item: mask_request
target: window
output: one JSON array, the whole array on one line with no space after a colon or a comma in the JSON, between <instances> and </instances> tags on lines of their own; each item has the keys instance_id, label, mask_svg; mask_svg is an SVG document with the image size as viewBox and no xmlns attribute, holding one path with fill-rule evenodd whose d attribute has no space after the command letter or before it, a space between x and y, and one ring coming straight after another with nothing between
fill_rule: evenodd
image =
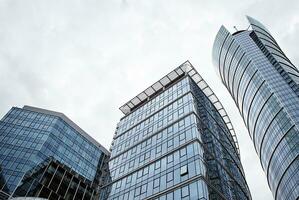
<instances>
[{"instance_id":1,"label":"window","mask_svg":"<svg viewBox=\"0 0 299 200\"><path fill-rule=\"evenodd\" d=\"M181 167L180 171L180 175L183 176L187 174L188 174L188 169L187 165L185 165Z\"/></svg>"},{"instance_id":2,"label":"window","mask_svg":"<svg viewBox=\"0 0 299 200\"><path fill-rule=\"evenodd\" d=\"M169 172L167 175L167 182L169 182L173 180L173 172Z\"/></svg>"},{"instance_id":3,"label":"window","mask_svg":"<svg viewBox=\"0 0 299 200\"><path fill-rule=\"evenodd\" d=\"M144 141L141 145L141 149L144 149L146 146L146 142Z\"/></svg>"},{"instance_id":4,"label":"window","mask_svg":"<svg viewBox=\"0 0 299 200\"><path fill-rule=\"evenodd\" d=\"M117 148L117 152L119 152L121 150L121 146L120 144Z\"/></svg>"},{"instance_id":5,"label":"window","mask_svg":"<svg viewBox=\"0 0 299 200\"><path fill-rule=\"evenodd\" d=\"M143 170L139 170L137 174L137 178L143 177L142 176Z\"/></svg>"},{"instance_id":6,"label":"window","mask_svg":"<svg viewBox=\"0 0 299 200\"><path fill-rule=\"evenodd\" d=\"M140 195L141 191L141 187L137 187L135 190L135 195L134 196L136 197Z\"/></svg>"},{"instance_id":7,"label":"window","mask_svg":"<svg viewBox=\"0 0 299 200\"><path fill-rule=\"evenodd\" d=\"M126 166L121 166L120 169L120 171L118 172L122 173L124 171L125 167Z\"/></svg>"},{"instance_id":8,"label":"window","mask_svg":"<svg viewBox=\"0 0 299 200\"><path fill-rule=\"evenodd\" d=\"M181 141L185 139L185 133L181 133L179 136L179 141Z\"/></svg>"},{"instance_id":9,"label":"window","mask_svg":"<svg viewBox=\"0 0 299 200\"><path fill-rule=\"evenodd\" d=\"M167 146L169 148L173 146L173 139L169 140L168 139Z\"/></svg>"},{"instance_id":10,"label":"window","mask_svg":"<svg viewBox=\"0 0 299 200\"><path fill-rule=\"evenodd\" d=\"M167 159L167 163L169 163L173 162L173 154L172 154L168 156Z\"/></svg>"},{"instance_id":11,"label":"window","mask_svg":"<svg viewBox=\"0 0 299 200\"><path fill-rule=\"evenodd\" d=\"M180 150L180 157L182 157L186 155L186 148L184 148Z\"/></svg>"},{"instance_id":12,"label":"window","mask_svg":"<svg viewBox=\"0 0 299 200\"><path fill-rule=\"evenodd\" d=\"M179 128L182 128L185 124L184 120L181 120L179 123Z\"/></svg>"},{"instance_id":13,"label":"window","mask_svg":"<svg viewBox=\"0 0 299 200\"><path fill-rule=\"evenodd\" d=\"M178 110L178 115L181 116L184 112L184 108L183 107Z\"/></svg>"},{"instance_id":14,"label":"window","mask_svg":"<svg viewBox=\"0 0 299 200\"><path fill-rule=\"evenodd\" d=\"M136 131L140 130L141 126L141 124L138 124L136 127Z\"/></svg>"},{"instance_id":15,"label":"window","mask_svg":"<svg viewBox=\"0 0 299 200\"><path fill-rule=\"evenodd\" d=\"M140 156L139 159L139 163L143 162L144 160L144 154Z\"/></svg>"},{"instance_id":16,"label":"window","mask_svg":"<svg viewBox=\"0 0 299 200\"><path fill-rule=\"evenodd\" d=\"M170 114L167 118L168 123L169 122L173 120L173 114Z\"/></svg>"},{"instance_id":17,"label":"window","mask_svg":"<svg viewBox=\"0 0 299 200\"><path fill-rule=\"evenodd\" d=\"M162 128L163 122L163 120L159 121L157 125L159 129L161 126Z\"/></svg>"},{"instance_id":18,"label":"window","mask_svg":"<svg viewBox=\"0 0 299 200\"><path fill-rule=\"evenodd\" d=\"M148 128L148 133L152 133L153 131L153 127L151 126L149 127Z\"/></svg>"},{"instance_id":19,"label":"window","mask_svg":"<svg viewBox=\"0 0 299 200\"><path fill-rule=\"evenodd\" d=\"M116 189L120 188L121 186L121 181L118 181L116 184Z\"/></svg>"},{"instance_id":20,"label":"window","mask_svg":"<svg viewBox=\"0 0 299 200\"><path fill-rule=\"evenodd\" d=\"M169 193L168 193L166 197L167 200L171 200L174 199L173 192Z\"/></svg>"},{"instance_id":21,"label":"window","mask_svg":"<svg viewBox=\"0 0 299 200\"><path fill-rule=\"evenodd\" d=\"M126 159L127 157L128 152L125 152L122 157L122 159Z\"/></svg>"},{"instance_id":22,"label":"window","mask_svg":"<svg viewBox=\"0 0 299 200\"><path fill-rule=\"evenodd\" d=\"M137 147L135 147L131 150L133 155L135 152L136 154L137 148Z\"/></svg>"},{"instance_id":23,"label":"window","mask_svg":"<svg viewBox=\"0 0 299 200\"><path fill-rule=\"evenodd\" d=\"M146 110L146 116L150 115L151 111L151 109L147 109L149 110Z\"/></svg>"},{"instance_id":24,"label":"window","mask_svg":"<svg viewBox=\"0 0 299 200\"><path fill-rule=\"evenodd\" d=\"M150 120L148 119L147 118L144 122L145 125L149 124Z\"/></svg>"},{"instance_id":25,"label":"window","mask_svg":"<svg viewBox=\"0 0 299 200\"><path fill-rule=\"evenodd\" d=\"M189 195L189 189L188 185L184 187L181 189L181 196L182 198L190 196Z\"/></svg>"},{"instance_id":26,"label":"window","mask_svg":"<svg viewBox=\"0 0 299 200\"><path fill-rule=\"evenodd\" d=\"M148 133L148 129L144 129L143 134L143 136L146 136Z\"/></svg>"},{"instance_id":27,"label":"window","mask_svg":"<svg viewBox=\"0 0 299 200\"><path fill-rule=\"evenodd\" d=\"M167 109L169 112L173 109L173 105L172 104L168 106Z\"/></svg>"},{"instance_id":28,"label":"window","mask_svg":"<svg viewBox=\"0 0 299 200\"><path fill-rule=\"evenodd\" d=\"M163 114L164 110L161 110L158 114L159 117L162 117L164 113Z\"/></svg>"},{"instance_id":29,"label":"window","mask_svg":"<svg viewBox=\"0 0 299 200\"><path fill-rule=\"evenodd\" d=\"M149 167L145 167L143 170L143 175L147 175L149 172Z\"/></svg>"},{"instance_id":30,"label":"window","mask_svg":"<svg viewBox=\"0 0 299 200\"><path fill-rule=\"evenodd\" d=\"M138 141L139 137L138 139L139 135L137 135L134 137L134 141Z\"/></svg>"},{"instance_id":31,"label":"window","mask_svg":"<svg viewBox=\"0 0 299 200\"><path fill-rule=\"evenodd\" d=\"M131 183L132 176L128 176L126 179L126 183L129 184L127 183Z\"/></svg>"},{"instance_id":32,"label":"window","mask_svg":"<svg viewBox=\"0 0 299 200\"><path fill-rule=\"evenodd\" d=\"M178 98L177 104L180 105L183 103L183 99L181 97L179 100ZM179 91L181 91L180 89Z\"/></svg>"},{"instance_id":33,"label":"window","mask_svg":"<svg viewBox=\"0 0 299 200\"><path fill-rule=\"evenodd\" d=\"M128 192L124 194L123 199L128 199L129 197L129 192Z\"/></svg>"},{"instance_id":34,"label":"window","mask_svg":"<svg viewBox=\"0 0 299 200\"><path fill-rule=\"evenodd\" d=\"M158 178L154 180L154 189L159 187L160 186L160 182L159 178Z\"/></svg>"},{"instance_id":35,"label":"window","mask_svg":"<svg viewBox=\"0 0 299 200\"><path fill-rule=\"evenodd\" d=\"M142 119L142 115L138 115L137 120L140 121Z\"/></svg>"},{"instance_id":36,"label":"window","mask_svg":"<svg viewBox=\"0 0 299 200\"><path fill-rule=\"evenodd\" d=\"M161 132L157 134L157 140L161 139L162 135Z\"/></svg>"},{"instance_id":37,"label":"window","mask_svg":"<svg viewBox=\"0 0 299 200\"><path fill-rule=\"evenodd\" d=\"M143 184L145 185L142 185L141 190L141 194L142 194L146 193L147 189L147 184Z\"/></svg>"},{"instance_id":38,"label":"window","mask_svg":"<svg viewBox=\"0 0 299 200\"><path fill-rule=\"evenodd\" d=\"M134 160L133 160L129 162L129 168L132 168L134 165Z\"/></svg>"},{"instance_id":39,"label":"window","mask_svg":"<svg viewBox=\"0 0 299 200\"><path fill-rule=\"evenodd\" d=\"M145 159L149 159L150 157L150 151L149 151L145 153Z\"/></svg>"},{"instance_id":40,"label":"window","mask_svg":"<svg viewBox=\"0 0 299 200\"><path fill-rule=\"evenodd\" d=\"M151 142L152 138L149 138L146 142L147 147L149 145L151 145Z\"/></svg>"},{"instance_id":41,"label":"window","mask_svg":"<svg viewBox=\"0 0 299 200\"><path fill-rule=\"evenodd\" d=\"M161 108L164 104L164 101L162 99L159 103L159 105Z\"/></svg>"},{"instance_id":42,"label":"window","mask_svg":"<svg viewBox=\"0 0 299 200\"><path fill-rule=\"evenodd\" d=\"M173 126L172 126L168 128L167 129L167 133L168 135L172 134L173 130Z\"/></svg>"},{"instance_id":43,"label":"window","mask_svg":"<svg viewBox=\"0 0 299 200\"><path fill-rule=\"evenodd\" d=\"M162 148L161 144L160 146L157 146L156 150L156 154L161 153L162 149Z\"/></svg>"},{"instance_id":44,"label":"window","mask_svg":"<svg viewBox=\"0 0 299 200\"><path fill-rule=\"evenodd\" d=\"M159 169L161 167L161 163L160 160L156 162L155 165L155 169Z\"/></svg>"}]
</instances>

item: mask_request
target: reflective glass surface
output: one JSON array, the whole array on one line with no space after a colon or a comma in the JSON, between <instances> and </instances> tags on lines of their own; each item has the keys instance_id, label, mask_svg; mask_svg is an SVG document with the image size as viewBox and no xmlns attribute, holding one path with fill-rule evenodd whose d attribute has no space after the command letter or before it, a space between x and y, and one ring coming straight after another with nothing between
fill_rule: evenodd
<instances>
[{"instance_id":1,"label":"reflective glass surface","mask_svg":"<svg viewBox=\"0 0 299 200\"><path fill-rule=\"evenodd\" d=\"M100 199L201 199L251 199L250 194L245 180L244 175L235 141L229 129L214 105L187 73L171 83L163 90L155 94L147 101L136 108L121 119L117 126L116 132L111 147L111 157L109 163L109 167L111 175L111 182L102 188L103 192Z\"/></svg>"},{"instance_id":2,"label":"reflective glass surface","mask_svg":"<svg viewBox=\"0 0 299 200\"><path fill-rule=\"evenodd\" d=\"M258 21L250 17L247 17L253 30L240 31L232 35L222 26L216 37L213 49L213 60L223 82L233 97L247 127L254 144L256 150L260 158L261 164L266 174L269 186L275 199L297 199L299 196L299 187L298 183L299 177L299 166L298 162L299 148L298 132L299 130L299 105L298 80L299 74L297 68L289 61L267 29Z\"/></svg>"},{"instance_id":3,"label":"reflective glass surface","mask_svg":"<svg viewBox=\"0 0 299 200\"><path fill-rule=\"evenodd\" d=\"M0 122L0 144L1 180L0 189L4 196L14 195L16 188L21 182L27 172L34 169L49 158L53 158L73 170L78 174L87 179L94 182L99 183L98 170L105 156L104 152L95 144L78 132L79 128L69 124L60 117L55 115L47 114L42 111L38 112L27 109L14 107L8 112Z\"/></svg>"}]
</instances>

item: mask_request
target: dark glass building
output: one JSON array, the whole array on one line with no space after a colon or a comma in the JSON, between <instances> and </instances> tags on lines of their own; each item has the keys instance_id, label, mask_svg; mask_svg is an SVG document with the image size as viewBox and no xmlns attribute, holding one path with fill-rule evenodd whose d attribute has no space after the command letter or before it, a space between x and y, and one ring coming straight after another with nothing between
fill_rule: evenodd
<instances>
[{"instance_id":1,"label":"dark glass building","mask_svg":"<svg viewBox=\"0 0 299 200\"><path fill-rule=\"evenodd\" d=\"M233 98L242 116L261 162L262 167L266 174L269 186L275 199L299 199L299 193L299 101L299 74L298 70L285 55L275 40L266 28L258 21L248 16L251 29L239 31L232 34L222 25L215 39L213 50L213 60L215 65L224 85L225 85Z\"/></svg>"},{"instance_id":2,"label":"dark glass building","mask_svg":"<svg viewBox=\"0 0 299 200\"><path fill-rule=\"evenodd\" d=\"M49 199L98 199L99 195L99 188L103 182L103 177L108 176L107 161L109 158L109 152L73 122L62 113L55 112L33 107L25 106L22 108L13 107L4 117L0 122L0 161L1 165L0 172L0 199L6 199L10 197L41 197Z\"/></svg>"},{"instance_id":3,"label":"dark glass building","mask_svg":"<svg viewBox=\"0 0 299 200\"><path fill-rule=\"evenodd\" d=\"M111 147L111 157L109 163L109 167L111 175L111 182L103 187L102 199L111 199L116 200L131 199L187 200L230 199L240 200L251 198L240 160L238 145L232 125L223 107L213 92L188 60L122 106L120 109L125 115L120 121L117 126Z\"/></svg>"}]
</instances>

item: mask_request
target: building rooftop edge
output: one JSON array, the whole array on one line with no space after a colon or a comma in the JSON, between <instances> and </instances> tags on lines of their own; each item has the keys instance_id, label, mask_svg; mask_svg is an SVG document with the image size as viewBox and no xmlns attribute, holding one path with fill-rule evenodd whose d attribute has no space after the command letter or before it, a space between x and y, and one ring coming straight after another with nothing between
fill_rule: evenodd
<instances>
[{"instance_id":1,"label":"building rooftop edge","mask_svg":"<svg viewBox=\"0 0 299 200\"><path fill-rule=\"evenodd\" d=\"M105 154L110 155L110 152L97 141L87 133L75 123L65 115L63 113L49 110L41 108L25 105L24 104L23 109L35 112L37 112L54 116L56 116L62 119L63 120L78 132L83 136L89 141L93 143L95 145L99 147Z\"/></svg>"},{"instance_id":2,"label":"building rooftop edge","mask_svg":"<svg viewBox=\"0 0 299 200\"><path fill-rule=\"evenodd\" d=\"M126 115L130 114L132 110L140 105L140 104L151 100L151 97L155 95L155 93L161 90L161 89L169 84L181 75L185 74L189 75L204 93L215 107L223 119L232 136L236 146L237 152L240 158L239 146L236 135L230 119L227 114L223 106L213 91L199 74L190 62L187 60L185 62L149 87L143 91L119 108L122 112Z\"/></svg>"}]
</instances>

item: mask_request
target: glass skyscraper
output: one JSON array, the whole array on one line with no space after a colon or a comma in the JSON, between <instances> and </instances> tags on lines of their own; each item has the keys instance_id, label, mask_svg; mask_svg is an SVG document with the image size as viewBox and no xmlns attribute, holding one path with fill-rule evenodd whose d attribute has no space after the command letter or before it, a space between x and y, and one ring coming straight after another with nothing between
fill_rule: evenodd
<instances>
[{"instance_id":1,"label":"glass skyscraper","mask_svg":"<svg viewBox=\"0 0 299 200\"><path fill-rule=\"evenodd\" d=\"M267 177L268 183L275 199L299 199L299 193L299 95L299 73L297 69L286 56L268 30L259 22L251 17L247 17L250 24L250 29L238 31L232 34L222 25L215 39L213 50L213 60L215 65L224 85L225 85L233 98L242 116L261 162L262 167Z\"/></svg>"},{"instance_id":2,"label":"glass skyscraper","mask_svg":"<svg viewBox=\"0 0 299 200\"><path fill-rule=\"evenodd\" d=\"M240 159L238 144L232 125L223 107L213 92L188 60L132 99L119 109L126 115L120 121L117 126L111 147L111 154L109 165L111 181L102 188L101 199L121 200L134 199L185 200L232 199L239 200L251 198Z\"/></svg>"},{"instance_id":3,"label":"glass skyscraper","mask_svg":"<svg viewBox=\"0 0 299 200\"><path fill-rule=\"evenodd\" d=\"M22 108L13 107L4 117L0 122L0 189L0 199L6 199L10 197L41 197L49 199L98 199L99 195L98 191L100 186L103 182L103 177L107 175L108 170L105 164L109 157L109 152L73 122L62 113L55 112L33 107L25 106Z\"/></svg>"}]
</instances>

